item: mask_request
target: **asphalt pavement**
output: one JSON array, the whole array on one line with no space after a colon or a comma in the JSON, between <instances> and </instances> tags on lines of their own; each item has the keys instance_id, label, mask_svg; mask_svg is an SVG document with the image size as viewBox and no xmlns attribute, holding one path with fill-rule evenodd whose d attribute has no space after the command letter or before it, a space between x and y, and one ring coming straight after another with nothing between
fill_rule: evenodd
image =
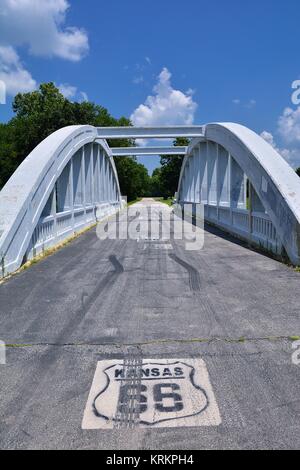
<instances>
[{"instance_id":1,"label":"asphalt pavement","mask_svg":"<svg viewBox=\"0 0 300 470\"><path fill-rule=\"evenodd\" d=\"M293 338L300 335L299 307L300 275L291 268L249 248L215 229L207 227L205 231L204 248L197 251L187 251L184 240L165 240L142 236L126 240L98 240L95 227L63 248L0 285L0 339L7 344L6 365L0 365L0 449L296 449L300 447L300 366L293 363ZM84 415L93 411L88 405L93 379L97 390L96 363L104 364L107 370L109 364L134 365L140 369L149 364L150 374L156 381L154 368L163 367L160 373L175 379L171 396L157 397L163 390L157 381L156 397L147 407L156 406L156 412L142 419L143 409L135 416L120 420L109 421L106 416L110 393L119 402L117 383L106 387L107 397L95 405L102 411L93 417L95 428L83 425ZM195 368L195 381L189 373L185 374L186 391L174 395L180 374ZM190 395L192 411L183 415L185 393ZM156 203L157 210L169 214L168 206ZM178 370L173 369L166 372L167 364L179 364ZM139 396L146 395L144 382L140 383ZM153 201L144 199L141 206L148 208ZM166 418L155 421L155 414ZM124 412L124 405L115 412Z\"/></svg>"}]
</instances>

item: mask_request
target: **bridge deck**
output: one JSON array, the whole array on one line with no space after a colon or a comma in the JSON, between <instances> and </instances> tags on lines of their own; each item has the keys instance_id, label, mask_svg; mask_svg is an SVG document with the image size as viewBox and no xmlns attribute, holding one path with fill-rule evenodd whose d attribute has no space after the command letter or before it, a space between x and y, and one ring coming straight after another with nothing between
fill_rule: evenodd
<instances>
[{"instance_id":1,"label":"bridge deck","mask_svg":"<svg viewBox=\"0 0 300 470\"><path fill-rule=\"evenodd\" d=\"M233 448L300 448L299 367L292 364L292 343L288 337L299 334L299 274L276 261L210 231L206 232L204 249L197 253L184 251L183 241L172 242L172 251L151 248L151 244L133 241L99 241L92 229L60 251L4 283L0 288L0 337L8 344L7 365L1 366L0 435L1 448L140 448L162 449ZM136 350L146 358L202 358L206 363L223 423L217 427L144 429L83 431L80 425L98 360L126 357Z\"/></svg>"}]
</instances>

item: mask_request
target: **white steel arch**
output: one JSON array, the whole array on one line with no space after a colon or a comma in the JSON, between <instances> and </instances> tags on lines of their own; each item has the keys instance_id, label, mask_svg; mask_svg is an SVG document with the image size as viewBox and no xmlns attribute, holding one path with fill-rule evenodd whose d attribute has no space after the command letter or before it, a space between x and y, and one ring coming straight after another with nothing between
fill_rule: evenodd
<instances>
[{"instance_id":1,"label":"white steel arch","mask_svg":"<svg viewBox=\"0 0 300 470\"><path fill-rule=\"evenodd\" d=\"M45 249L57 244L62 240L116 211L121 207L122 201L117 174L111 151L105 140L99 140L97 129L91 126L69 126L54 133L38 145L17 169L0 193L0 277L19 269L24 259L32 257Z\"/></svg>"},{"instance_id":2,"label":"white steel arch","mask_svg":"<svg viewBox=\"0 0 300 470\"><path fill-rule=\"evenodd\" d=\"M95 128L91 126L70 126L57 131L42 142L22 163L0 193L0 277L13 272L27 259L119 209L123 205L113 156L136 154L152 155L159 150L163 154L185 155L178 188L178 203L204 204L206 221L279 255L284 247L293 264L300 265L300 181L294 171L272 147L254 132L238 124L228 123L217 123L204 126L153 128ZM110 149L104 139L163 138L189 137L193 139L188 148L151 147L147 149Z\"/></svg>"},{"instance_id":3,"label":"white steel arch","mask_svg":"<svg viewBox=\"0 0 300 470\"><path fill-rule=\"evenodd\" d=\"M232 123L217 123L206 125L203 130L203 136L192 141L182 166L178 190L178 201L182 204L187 202L195 204L203 203L205 207L205 217L207 221L247 240L263 247L277 254L281 254L283 246L294 265L300 265L300 180L294 171L275 149L262 138L251 130L241 125Z\"/></svg>"}]
</instances>

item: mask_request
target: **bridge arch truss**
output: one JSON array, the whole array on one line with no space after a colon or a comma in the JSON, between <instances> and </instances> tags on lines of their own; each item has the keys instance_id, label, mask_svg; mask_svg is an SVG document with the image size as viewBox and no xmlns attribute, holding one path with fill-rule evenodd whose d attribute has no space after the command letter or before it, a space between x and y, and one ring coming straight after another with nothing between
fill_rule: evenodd
<instances>
[{"instance_id":1,"label":"bridge arch truss","mask_svg":"<svg viewBox=\"0 0 300 470\"><path fill-rule=\"evenodd\" d=\"M56 132L43 141L22 163L0 193L0 269L2 277L18 269L23 262L54 246L120 209L122 202L117 173L111 151L105 140L99 138L96 128L89 126L70 126Z\"/></svg>"},{"instance_id":2,"label":"bridge arch truss","mask_svg":"<svg viewBox=\"0 0 300 470\"><path fill-rule=\"evenodd\" d=\"M300 180L294 171L275 149L254 132L239 124L227 123L217 123L204 126L185 126L150 128L123 127L119 128L95 128L91 126L69 126L54 133L42 142L23 162L0 192L0 277L16 271L25 260L29 259L110 215L116 213L124 204L120 190L114 157L163 154L184 156L177 194L177 202L182 205L189 202L195 210L197 204L203 204L206 221L253 244L260 246L277 255L286 253L293 264L300 265ZM190 141L189 147L109 148L107 139L167 139L187 136Z\"/></svg>"},{"instance_id":3,"label":"bridge arch truss","mask_svg":"<svg viewBox=\"0 0 300 470\"><path fill-rule=\"evenodd\" d=\"M265 140L249 129L238 124L226 123L224 124L211 124L204 127L202 136L192 141L183 162L178 189L178 202L182 205L186 203L196 205L203 204L206 221L255 245L265 249L277 255L287 254L292 263L300 265L300 179L289 165Z\"/></svg>"}]
</instances>

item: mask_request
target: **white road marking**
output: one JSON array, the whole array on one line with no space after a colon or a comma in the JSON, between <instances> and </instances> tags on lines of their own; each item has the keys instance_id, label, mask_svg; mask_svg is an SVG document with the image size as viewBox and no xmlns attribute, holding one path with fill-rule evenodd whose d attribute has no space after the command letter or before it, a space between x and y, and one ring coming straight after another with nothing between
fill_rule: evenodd
<instances>
[{"instance_id":1,"label":"white road marking","mask_svg":"<svg viewBox=\"0 0 300 470\"><path fill-rule=\"evenodd\" d=\"M217 426L221 424L221 417L211 384L205 362L201 359L144 359L138 369L133 366L125 368L123 360L107 360L98 362L92 385L85 410L82 425L82 429L112 429L117 426L124 427L141 427L145 428L172 427Z\"/></svg>"},{"instance_id":2,"label":"white road marking","mask_svg":"<svg viewBox=\"0 0 300 470\"><path fill-rule=\"evenodd\" d=\"M118 329L116 328L107 328L109 329L104 329L103 334L104 332L103 336L105 336L112 337L117 335L118 333Z\"/></svg>"},{"instance_id":3,"label":"white road marking","mask_svg":"<svg viewBox=\"0 0 300 470\"><path fill-rule=\"evenodd\" d=\"M154 249L161 250L172 250L173 248L174 247L170 244L165 243L163 244L157 244L153 245Z\"/></svg>"}]
</instances>

